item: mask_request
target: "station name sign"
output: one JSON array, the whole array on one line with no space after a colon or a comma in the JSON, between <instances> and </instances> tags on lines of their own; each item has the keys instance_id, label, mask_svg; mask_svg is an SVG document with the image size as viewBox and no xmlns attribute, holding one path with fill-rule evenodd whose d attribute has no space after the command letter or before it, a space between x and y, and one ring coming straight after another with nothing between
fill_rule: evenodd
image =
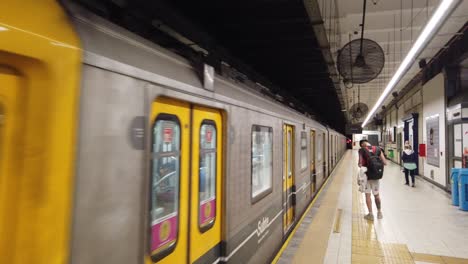
<instances>
[{"instance_id":1,"label":"station name sign","mask_svg":"<svg viewBox=\"0 0 468 264\"><path fill-rule=\"evenodd\" d=\"M360 124L347 124L346 127L346 134L362 134L362 128Z\"/></svg>"}]
</instances>

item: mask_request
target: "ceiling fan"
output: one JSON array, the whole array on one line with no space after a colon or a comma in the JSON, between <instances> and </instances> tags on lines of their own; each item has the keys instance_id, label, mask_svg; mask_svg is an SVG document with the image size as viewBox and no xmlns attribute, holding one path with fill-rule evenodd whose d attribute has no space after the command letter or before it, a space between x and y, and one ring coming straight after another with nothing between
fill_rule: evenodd
<instances>
[{"instance_id":1,"label":"ceiling fan","mask_svg":"<svg viewBox=\"0 0 468 264\"><path fill-rule=\"evenodd\" d=\"M367 1L364 0L363 13L361 28L361 35L360 39L356 39L349 42L338 52L337 64L339 73L343 77L343 81L345 84L350 83L366 83L376 78L381 72L385 63L385 55L383 50L379 44L372 40L364 38L364 31L366 8ZM346 87L350 88L353 86L348 86Z\"/></svg>"}]
</instances>

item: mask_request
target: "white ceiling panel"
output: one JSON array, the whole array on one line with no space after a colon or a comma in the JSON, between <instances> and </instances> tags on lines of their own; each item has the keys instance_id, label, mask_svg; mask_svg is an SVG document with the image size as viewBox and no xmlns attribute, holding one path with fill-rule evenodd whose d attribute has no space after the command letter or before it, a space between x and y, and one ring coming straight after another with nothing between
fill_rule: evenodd
<instances>
[{"instance_id":1,"label":"white ceiling panel","mask_svg":"<svg viewBox=\"0 0 468 264\"><path fill-rule=\"evenodd\" d=\"M371 82L360 85L360 101L372 108L386 85L423 28L440 1L436 0L368 0L367 5L364 37L376 41L384 50L386 62L384 68L379 76ZM446 46L448 42L462 27L468 21L468 0L462 0L457 8L448 19L434 38L420 55L407 73L398 84L394 91L399 91L420 71L417 61L422 58L429 60L438 52ZM338 6L338 17L333 18L339 20L341 38L329 35L329 39L341 39L341 43L337 43L338 48L343 46L351 40L360 38L363 0L335 0ZM357 100L357 84L347 90L347 101L350 108ZM330 0L318 0L323 10L328 10L323 8ZM384 105L388 104L392 99L391 95L385 100ZM334 51L335 59L338 51ZM334 32L332 29L326 32ZM355 91L355 95L353 99L353 91ZM362 121L363 119L353 121Z\"/></svg>"}]
</instances>

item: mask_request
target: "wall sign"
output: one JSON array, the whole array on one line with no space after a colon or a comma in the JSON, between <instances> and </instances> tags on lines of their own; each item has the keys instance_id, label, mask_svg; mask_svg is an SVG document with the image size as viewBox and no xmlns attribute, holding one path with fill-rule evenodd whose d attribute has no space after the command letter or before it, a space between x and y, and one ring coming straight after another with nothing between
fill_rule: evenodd
<instances>
[{"instance_id":1,"label":"wall sign","mask_svg":"<svg viewBox=\"0 0 468 264\"><path fill-rule=\"evenodd\" d=\"M420 157L426 157L426 144L419 144L419 151L418 153Z\"/></svg>"},{"instance_id":2,"label":"wall sign","mask_svg":"<svg viewBox=\"0 0 468 264\"><path fill-rule=\"evenodd\" d=\"M462 124L462 131L461 131L463 134L462 139L463 137L463 153L465 156L468 152L468 125L467 123L463 123L465 124Z\"/></svg>"},{"instance_id":3,"label":"wall sign","mask_svg":"<svg viewBox=\"0 0 468 264\"><path fill-rule=\"evenodd\" d=\"M144 116L137 116L133 118L131 125L130 134L130 138L132 145L133 149L141 150L145 149L145 125L147 121L146 117Z\"/></svg>"},{"instance_id":4,"label":"wall sign","mask_svg":"<svg viewBox=\"0 0 468 264\"><path fill-rule=\"evenodd\" d=\"M426 152L427 158L427 163L434 166L439 167L439 150L440 152L439 144L439 117L438 115L426 119L426 134L427 154Z\"/></svg>"},{"instance_id":5,"label":"wall sign","mask_svg":"<svg viewBox=\"0 0 468 264\"><path fill-rule=\"evenodd\" d=\"M346 129L346 134L362 134L362 130L363 130L360 124L353 124L355 125L351 124L346 124L345 131Z\"/></svg>"}]
</instances>

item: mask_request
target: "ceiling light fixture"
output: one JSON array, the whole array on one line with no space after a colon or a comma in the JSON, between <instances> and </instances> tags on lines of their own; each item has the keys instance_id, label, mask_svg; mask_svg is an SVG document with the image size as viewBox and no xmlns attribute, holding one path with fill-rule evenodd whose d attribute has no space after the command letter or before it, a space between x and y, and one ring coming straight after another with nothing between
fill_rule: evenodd
<instances>
[{"instance_id":1,"label":"ceiling light fixture","mask_svg":"<svg viewBox=\"0 0 468 264\"><path fill-rule=\"evenodd\" d=\"M369 121L376 111L403 76L423 49L434 36L440 27L445 21L446 19L455 8L459 2L459 0L442 0L441 2L432 16L417 39L393 76L383 92L367 116L362 125L363 128Z\"/></svg>"}]
</instances>

